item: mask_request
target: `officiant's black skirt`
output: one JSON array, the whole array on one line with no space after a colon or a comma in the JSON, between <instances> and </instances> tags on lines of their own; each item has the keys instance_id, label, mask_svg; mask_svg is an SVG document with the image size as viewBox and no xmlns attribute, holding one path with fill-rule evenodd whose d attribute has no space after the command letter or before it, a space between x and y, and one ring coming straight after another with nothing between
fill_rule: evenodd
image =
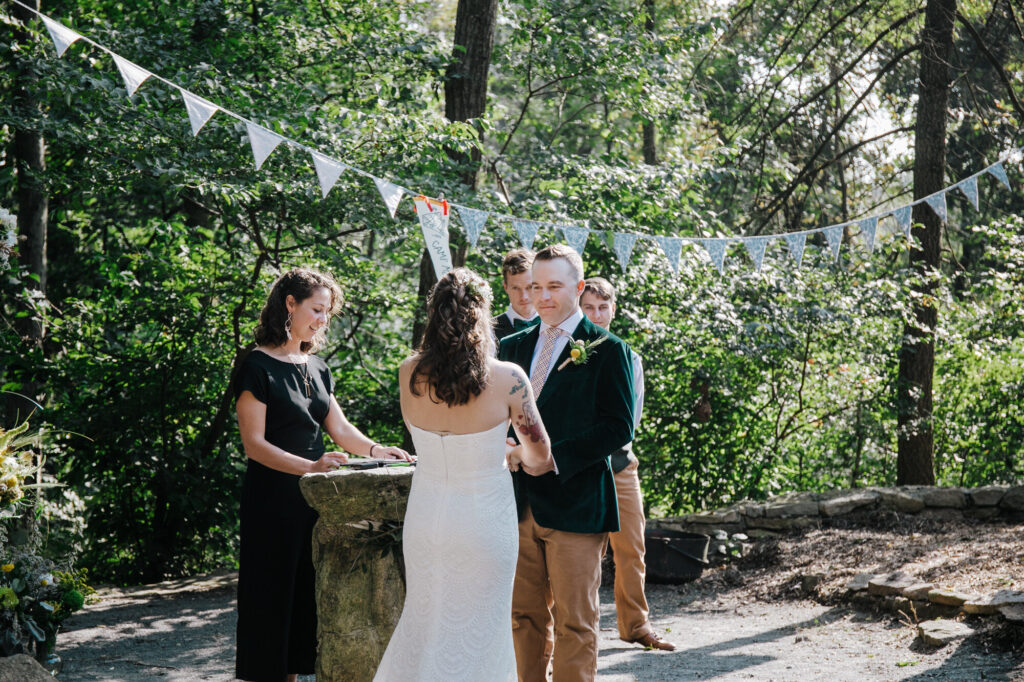
<instances>
[{"instance_id":1,"label":"officiant's black skirt","mask_svg":"<svg viewBox=\"0 0 1024 682\"><path fill-rule=\"evenodd\" d=\"M280 682L288 673L313 674L315 670L317 626L312 553L312 529L319 515L305 502L299 489L299 476L276 471L249 459L243 487L240 517L240 563L237 598L238 614L236 656L236 678L254 682Z\"/></svg>"}]
</instances>

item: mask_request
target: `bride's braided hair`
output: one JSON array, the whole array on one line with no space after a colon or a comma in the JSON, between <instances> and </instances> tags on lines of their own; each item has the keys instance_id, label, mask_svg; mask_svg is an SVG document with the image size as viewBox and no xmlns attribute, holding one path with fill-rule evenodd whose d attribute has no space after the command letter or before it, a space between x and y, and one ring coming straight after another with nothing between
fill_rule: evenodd
<instances>
[{"instance_id":1,"label":"bride's braided hair","mask_svg":"<svg viewBox=\"0 0 1024 682\"><path fill-rule=\"evenodd\" d=\"M417 363L410 376L410 389L413 395L422 395L420 388L425 384L432 401L445 403L450 407L467 403L471 398L479 395L488 384L487 357L493 353L493 340L490 315L491 293L487 283L469 269L457 268L442 276L431 292L428 302L428 319L417 357Z\"/></svg>"}]
</instances>

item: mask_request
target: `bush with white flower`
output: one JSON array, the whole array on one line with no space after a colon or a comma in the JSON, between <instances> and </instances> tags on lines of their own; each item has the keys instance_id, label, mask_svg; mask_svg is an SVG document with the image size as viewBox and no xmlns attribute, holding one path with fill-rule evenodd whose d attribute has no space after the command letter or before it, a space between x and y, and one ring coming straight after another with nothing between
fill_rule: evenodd
<instances>
[{"instance_id":1,"label":"bush with white flower","mask_svg":"<svg viewBox=\"0 0 1024 682\"><path fill-rule=\"evenodd\" d=\"M17 220L16 216L10 213L7 209L0 207L0 272L9 268L9 260L11 256L16 254L17 238Z\"/></svg>"}]
</instances>

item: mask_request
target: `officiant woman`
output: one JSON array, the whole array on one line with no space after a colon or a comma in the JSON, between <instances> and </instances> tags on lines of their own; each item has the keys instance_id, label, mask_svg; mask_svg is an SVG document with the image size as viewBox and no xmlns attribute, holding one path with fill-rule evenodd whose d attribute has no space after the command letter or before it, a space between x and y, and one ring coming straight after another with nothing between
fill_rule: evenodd
<instances>
[{"instance_id":1,"label":"officiant woman","mask_svg":"<svg viewBox=\"0 0 1024 682\"><path fill-rule=\"evenodd\" d=\"M240 367L233 385L240 433L247 460L240 510L240 563L237 600L236 678L258 682L294 681L297 674L314 674L317 626L311 541L317 513L307 505L299 490L300 475L328 471L348 461L348 453L379 458L412 459L404 450L375 443L347 421L334 395L335 384L326 363L314 354L323 344L330 319L341 307L341 291L332 276L307 269L296 269L283 274L272 287L255 332L256 345ZM324 433L341 449L325 452Z\"/></svg>"}]
</instances>

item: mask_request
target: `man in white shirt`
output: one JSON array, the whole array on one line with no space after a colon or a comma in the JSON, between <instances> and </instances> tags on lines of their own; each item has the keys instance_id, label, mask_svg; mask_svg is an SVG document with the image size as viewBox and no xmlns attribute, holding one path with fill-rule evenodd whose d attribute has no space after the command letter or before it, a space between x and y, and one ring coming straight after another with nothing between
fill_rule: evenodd
<instances>
[{"instance_id":1,"label":"man in white shirt","mask_svg":"<svg viewBox=\"0 0 1024 682\"><path fill-rule=\"evenodd\" d=\"M609 543L612 549L615 568L614 590L619 634L622 640L643 645L649 649L672 651L675 645L660 638L654 631L649 621L649 608L645 596L645 521L642 496L638 475L638 460L632 450L632 442L611 454L611 464L614 475L619 510L620 530L609 534ZM581 310L593 323L604 329L608 330L616 312L615 288L604 277L587 278L580 302ZM639 423L644 399L644 375L640 356L630 348L633 374L634 406L634 432Z\"/></svg>"}]
</instances>

